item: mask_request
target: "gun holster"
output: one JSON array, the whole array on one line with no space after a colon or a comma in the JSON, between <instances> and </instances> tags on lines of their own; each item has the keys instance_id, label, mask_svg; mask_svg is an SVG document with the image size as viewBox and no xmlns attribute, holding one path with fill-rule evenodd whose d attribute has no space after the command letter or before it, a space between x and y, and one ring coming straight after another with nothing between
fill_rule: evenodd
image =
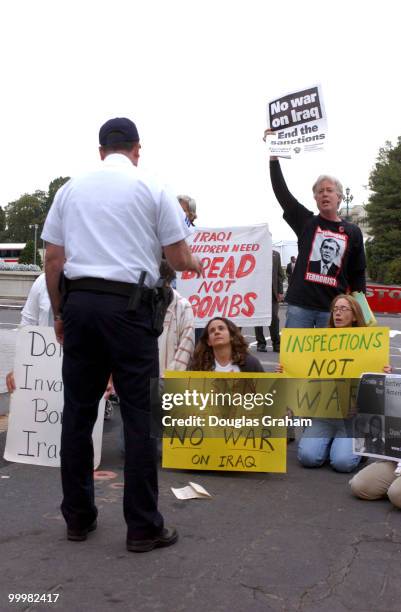
<instances>
[{"instance_id":1,"label":"gun holster","mask_svg":"<svg viewBox=\"0 0 401 612\"><path fill-rule=\"evenodd\" d=\"M155 336L160 336L163 331L163 324L167 309L173 297L173 293L170 287L157 287L153 289L151 303L151 312L152 310L151 319L152 330Z\"/></svg>"}]
</instances>

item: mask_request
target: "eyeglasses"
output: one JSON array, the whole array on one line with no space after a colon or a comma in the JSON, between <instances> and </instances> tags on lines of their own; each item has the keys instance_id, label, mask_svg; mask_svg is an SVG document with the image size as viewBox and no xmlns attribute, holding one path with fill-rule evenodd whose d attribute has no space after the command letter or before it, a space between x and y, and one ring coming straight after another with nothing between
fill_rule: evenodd
<instances>
[{"instance_id":1,"label":"eyeglasses","mask_svg":"<svg viewBox=\"0 0 401 612\"><path fill-rule=\"evenodd\" d=\"M352 311L352 309L348 307L344 306L335 306L332 308L332 312L343 312L341 313L348 311Z\"/></svg>"}]
</instances>

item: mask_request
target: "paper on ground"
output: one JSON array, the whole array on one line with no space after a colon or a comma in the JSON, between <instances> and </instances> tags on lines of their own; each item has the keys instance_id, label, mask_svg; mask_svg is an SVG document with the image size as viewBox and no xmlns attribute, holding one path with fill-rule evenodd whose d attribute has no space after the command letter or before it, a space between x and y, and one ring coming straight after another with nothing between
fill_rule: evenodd
<instances>
[{"instance_id":1,"label":"paper on ground","mask_svg":"<svg viewBox=\"0 0 401 612\"><path fill-rule=\"evenodd\" d=\"M171 487L171 489L176 497L179 499L193 499L197 498L202 499L211 498L211 496L202 486L192 482L189 482L189 485L179 489Z\"/></svg>"}]
</instances>

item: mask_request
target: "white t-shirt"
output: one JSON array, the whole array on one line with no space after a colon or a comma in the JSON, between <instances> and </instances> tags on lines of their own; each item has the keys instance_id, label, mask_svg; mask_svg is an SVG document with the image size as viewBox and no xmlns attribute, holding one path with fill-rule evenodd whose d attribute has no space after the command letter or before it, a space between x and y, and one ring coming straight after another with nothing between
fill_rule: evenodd
<instances>
[{"instance_id":1,"label":"white t-shirt","mask_svg":"<svg viewBox=\"0 0 401 612\"><path fill-rule=\"evenodd\" d=\"M230 362L226 365L221 365L215 358L215 364L214 371L221 372L240 372L240 369L238 365Z\"/></svg>"},{"instance_id":2,"label":"white t-shirt","mask_svg":"<svg viewBox=\"0 0 401 612\"><path fill-rule=\"evenodd\" d=\"M21 314L21 325L24 326L31 325L48 326L52 326L54 322L52 310L46 284L45 274L41 274L34 282L29 292L28 297Z\"/></svg>"},{"instance_id":3,"label":"white t-shirt","mask_svg":"<svg viewBox=\"0 0 401 612\"><path fill-rule=\"evenodd\" d=\"M70 279L93 277L132 283L138 282L141 271L146 271L145 285L152 288L158 280L162 246L170 245L184 239L193 232L187 224L186 217L175 196L167 190L159 186L139 169L123 154L111 154L94 170L71 179L58 190L47 217L42 234L42 239L55 245L64 247L66 259L64 270L66 277Z\"/></svg>"}]
</instances>

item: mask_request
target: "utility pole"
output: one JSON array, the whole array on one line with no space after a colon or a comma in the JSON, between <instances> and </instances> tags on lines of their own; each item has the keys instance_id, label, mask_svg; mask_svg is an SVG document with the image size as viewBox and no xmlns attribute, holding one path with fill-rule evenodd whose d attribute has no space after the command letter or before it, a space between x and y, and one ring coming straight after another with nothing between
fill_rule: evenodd
<instances>
[{"instance_id":1,"label":"utility pole","mask_svg":"<svg viewBox=\"0 0 401 612\"><path fill-rule=\"evenodd\" d=\"M37 224L33 224L28 226L30 229L34 228L35 229L34 236L34 265L36 265L36 261L37 243L37 232L39 225Z\"/></svg>"},{"instance_id":2,"label":"utility pole","mask_svg":"<svg viewBox=\"0 0 401 612\"><path fill-rule=\"evenodd\" d=\"M348 186L345 190L346 195L343 195L343 200L346 204L346 220L349 221L349 206L353 199L353 196L349 187Z\"/></svg>"}]
</instances>

